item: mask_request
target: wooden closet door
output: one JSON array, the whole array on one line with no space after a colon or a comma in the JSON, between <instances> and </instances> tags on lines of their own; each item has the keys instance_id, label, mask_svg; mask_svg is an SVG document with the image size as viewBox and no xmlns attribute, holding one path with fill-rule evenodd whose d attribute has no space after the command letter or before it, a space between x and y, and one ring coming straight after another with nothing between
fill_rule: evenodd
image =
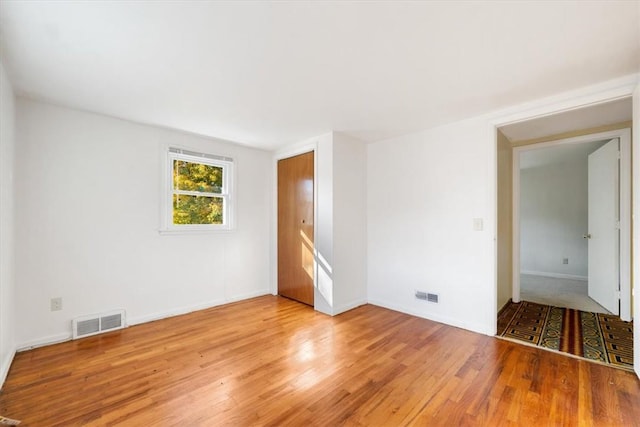
<instances>
[{"instance_id":1,"label":"wooden closet door","mask_svg":"<svg viewBox=\"0 0 640 427\"><path fill-rule=\"evenodd\" d=\"M278 294L312 306L314 302L314 260L313 256L314 234L314 153L311 152L278 161Z\"/></svg>"}]
</instances>

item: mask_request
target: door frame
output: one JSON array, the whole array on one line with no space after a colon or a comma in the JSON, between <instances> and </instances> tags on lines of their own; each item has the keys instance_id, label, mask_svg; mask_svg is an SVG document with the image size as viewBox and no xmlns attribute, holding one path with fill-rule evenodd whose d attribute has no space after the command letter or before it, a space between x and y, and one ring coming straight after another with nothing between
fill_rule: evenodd
<instances>
[{"instance_id":1,"label":"door frame","mask_svg":"<svg viewBox=\"0 0 640 427\"><path fill-rule=\"evenodd\" d=\"M520 179L520 153L533 150L569 144L577 144L619 138L620 144L620 158L619 213L620 226L619 247L619 260L620 314L621 320L631 321L631 166L631 130L627 128L616 130L585 135L528 145L513 147L512 170L512 267L512 300L520 303L520 200L521 196Z\"/></svg>"},{"instance_id":2,"label":"door frame","mask_svg":"<svg viewBox=\"0 0 640 427\"><path fill-rule=\"evenodd\" d=\"M270 291L272 295L278 295L278 202L278 161L284 159L293 157L311 152L314 152L314 172L313 176L314 180L313 193L314 238L313 247L313 269L314 273L313 282L314 289L317 289L318 266L317 259L317 249L316 244L318 232L317 210L318 202L317 197L318 193L317 189L318 185L318 144L315 139L312 141L303 143L275 153L273 157L273 177L272 182L273 194L271 230L272 230L271 239L272 256L271 261L272 268L270 286ZM314 294L314 308L317 300Z\"/></svg>"},{"instance_id":3,"label":"door frame","mask_svg":"<svg viewBox=\"0 0 640 427\"><path fill-rule=\"evenodd\" d=\"M498 224L497 205L498 183L497 145L498 129L507 125L577 109L629 97L632 99L633 107L632 128L640 129L640 73L634 73L629 75L576 90L563 93L492 113L486 116L486 139L489 189L487 198L488 226L490 231L486 244L486 248L490 255L491 265L487 274L488 287L492 290L487 297L487 308L485 312L485 327L487 334L493 336L497 331L496 317L498 312L498 266L502 261L498 253L497 234ZM640 299L638 290L640 285L640 155L635 155L632 160L633 164L632 186L634 195L632 217L633 229L632 244L634 249L633 270L633 287L635 295L633 302L633 311L637 320L640 310ZM640 378L640 328L634 328L634 369L638 378ZM634 151L640 151L640 131L632 133Z\"/></svg>"}]
</instances>

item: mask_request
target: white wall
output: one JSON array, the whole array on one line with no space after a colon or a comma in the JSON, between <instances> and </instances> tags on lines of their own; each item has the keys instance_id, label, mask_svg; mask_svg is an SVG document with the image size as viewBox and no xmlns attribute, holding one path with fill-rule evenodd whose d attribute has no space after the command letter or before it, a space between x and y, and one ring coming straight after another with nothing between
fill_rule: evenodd
<instances>
[{"instance_id":1,"label":"white wall","mask_svg":"<svg viewBox=\"0 0 640 427\"><path fill-rule=\"evenodd\" d=\"M334 157L333 133L327 133L316 138L315 166L316 204L316 235L314 241L316 252L316 289L314 295L314 309L327 314L333 314L334 300L333 260L334 240L334 200L333 196L334 180Z\"/></svg>"},{"instance_id":2,"label":"white wall","mask_svg":"<svg viewBox=\"0 0 640 427\"><path fill-rule=\"evenodd\" d=\"M573 160L521 169L520 184L520 207L521 273L565 275L586 280L588 275L587 241L582 236L588 231L588 219L587 156L585 154ZM563 264L563 258L568 258L569 264Z\"/></svg>"},{"instance_id":3,"label":"white wall","mask_svg":"<svg viewBox=\"0 0 640 427\"><path fill-rule=\"evenodd\" d=\"M0 62L0 388L4 382L16 349L15 334L15 322L14 299L15 287L14 262L14 237L15 233L14 222L14 189L15 139L14 130L15 126L14 93L3 66Z\"/></svg>"},{"instance_id":4,"label":"white wall","mask_svg":"<svg viewBox=\"0 0 640 427\"><path fill-rule=\"evenodd\" d=\"M490 333L486 319L495 318L496 292L492 271L496 267L492 232L486 220L484 231L473 231L473 218L487 218L490 177L494 172L488 159L496 156L485 143L487 128L486 120L478 118L368 145L367 169L368 185L367 201L368 233L368 300L372 303L476 331ZM439 294L439 304L416 299L414 295L416 290Z\"/></svg>"},{"instance_id":5,"label":"white wall","mask_svg":"<svg viewBox=\"0 0 640 427\"><path fill-rule=\"evenodd\" d=\"M339 133L333 133L333 165L334 169L333 186L333 199L334 211L333 225L334 241L333 256L334 278L334 314L340 313L367 302L366 276L367 254L367 220L366 203L367 189L366 145L361 141Z\"/></svg>"},{"instance_id":6,"label":"white wall","mask_svg":"<svg viewBox=\"0 0 640 427\"><path fill-rule=\"evenodd\" d=\"M229 143L22 99L18 99L17 108L17 243L16 264L18 328L17 335L19 346L24 347L69 338L71 318L117 308L125 308L131 324L269 292L270 215L272 203L271 154ZM176 144L201 151L234 157L236 177L236 229L230 232L190 235L159 235L164 146ZM52 297L63 297L63 311L51 312L49 304Z\"/></svg>"}]
</instances>

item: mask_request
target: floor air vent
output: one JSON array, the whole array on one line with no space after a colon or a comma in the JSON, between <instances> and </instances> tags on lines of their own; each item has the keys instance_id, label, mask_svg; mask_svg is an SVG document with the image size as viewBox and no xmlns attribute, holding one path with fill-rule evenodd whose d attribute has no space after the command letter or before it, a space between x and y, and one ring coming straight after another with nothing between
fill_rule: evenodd
<instances>
[{"instance_id":1,"label":"floor air vent","mask_svg":"<svg viewBox=\"0 0 640 427\"><path fill-rule=\"evenodd\" d=\"M124 328L125 324L125 310L117 310L109 312L95 315L79 317L73 320L73 339L75 339Z\"/></svg>"}]
</instances>

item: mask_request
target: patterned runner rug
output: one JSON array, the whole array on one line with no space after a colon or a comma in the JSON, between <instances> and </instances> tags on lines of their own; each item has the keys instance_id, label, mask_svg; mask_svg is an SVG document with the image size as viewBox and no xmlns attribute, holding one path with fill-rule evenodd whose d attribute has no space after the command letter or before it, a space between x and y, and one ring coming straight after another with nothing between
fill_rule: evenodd
<instances>
[{"instance_id":1,"label":"patterned runner rug","mask_svg":"<svg viewBox=\"0 0 640 427\"><path fill-rule=\"evenodd\" d=\"M498 336L523 342L543 348L563 352L589 360L607 364L627 370L633 370L633 322L623 322L618 316L587 312L566 308L556 307L524 301L518 303L509 303L498 314Z\"/></svg>"}]
</instances>

